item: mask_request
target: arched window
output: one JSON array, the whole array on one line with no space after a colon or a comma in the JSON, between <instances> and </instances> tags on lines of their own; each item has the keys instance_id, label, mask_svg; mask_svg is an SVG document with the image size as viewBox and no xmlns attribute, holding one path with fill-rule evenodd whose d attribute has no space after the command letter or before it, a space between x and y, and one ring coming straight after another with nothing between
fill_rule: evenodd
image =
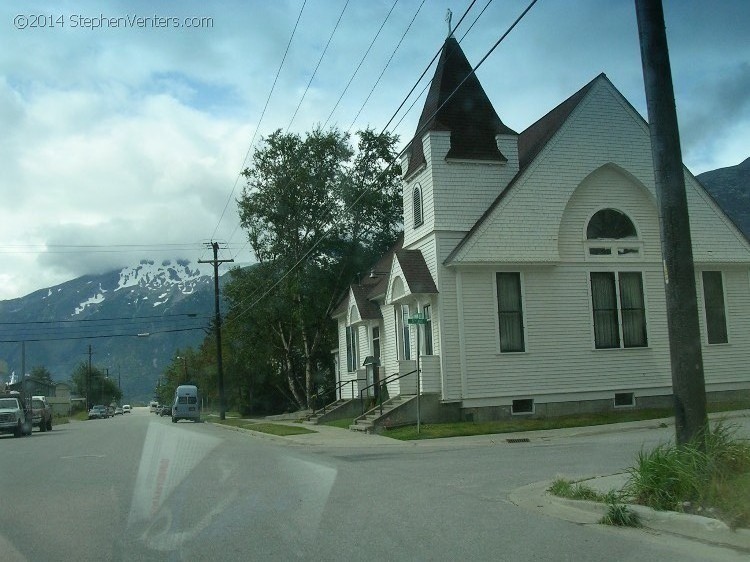
<instances>
[{"instance_id":1,"label":"arched window","mask_svg":"<svg viewBox=\"0 0 750 562\"><path fill-rule=\"evenodd\" d=\"M586 243L588 255L596 257L609 257L636 256L640 255L641 247L636 229L630 218L620 211L610 208L598 210L589 220L586 230Z\"/></svg>"},{"instance_id":2,"label":"arched window","mask_svg":"<svg viewBox=\"0 0 750 562\"><path fill-rule=\"evenodd\" d=\"M639 271L619 271L610 265L603 271L598 271L599 267L590 272L590 285L594 343L595 349L631 348L648 346L643 274ZM593 263L598 261L623 263L619 260L638 259L642 249L635 226L629 217L620 211L609 208L598 210L591 218L586 229L586 244L589 258Z\"/></svg>"},{"instance_id":3,"label":"arched window","mask_svg":"<svg viewBox=\"0 0 750 562\"><path fill-rule=\"evenodd\" d=\"M609 208L600 210L593 215L590 220L587 227L586 237L588 240L599 239L612 239L637 238L636 230L632 222L627 215L617 210Z\"/></svg>"},{"instance_id":4,"label":"arched window","mask_svg":"<svg viewBox=\"0 0 750 562\"><path fill-rule=\"evenodd\" d=\"M423 216L422 197L420 185L418 184L414 187L413 194L413 207L414 229L422 225L424 221Z\"/></svg>"}]
</instances>

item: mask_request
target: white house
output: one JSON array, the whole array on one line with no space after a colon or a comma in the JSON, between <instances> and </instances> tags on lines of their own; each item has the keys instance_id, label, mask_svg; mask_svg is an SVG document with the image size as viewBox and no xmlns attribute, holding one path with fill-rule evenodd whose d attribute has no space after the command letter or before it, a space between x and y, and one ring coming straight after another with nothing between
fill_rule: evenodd
<instances>
[{"instance_id":1,"label":"white house","mask_svg":"<svg viewBox=\"0 0 750 562\"><path fill-rule=\"evenodd\" d=\"M379 379L387 379L389 395L415 393L415 378L391 379L414 370L419 336L422 393L435 393L441 402L459 408L464 419L490 419L515 414L547 415L613 408L671 406L671 381L662 257L648 125L603 73L520 134L504 126L475 76L471 76L451 99L447 98L472 69L454 37L447 39L413 140L403 159L404 238L373 267L372 274L360 285L350 287L334 314L339 331L338 376L342 384L364 388L364 357L380 357ZM750 244L689 171L685 173L699 304L706 386L709 400L750 395ZM427 323L417 326L406 321L421 312Z\"/></svg>"}]
</instances>

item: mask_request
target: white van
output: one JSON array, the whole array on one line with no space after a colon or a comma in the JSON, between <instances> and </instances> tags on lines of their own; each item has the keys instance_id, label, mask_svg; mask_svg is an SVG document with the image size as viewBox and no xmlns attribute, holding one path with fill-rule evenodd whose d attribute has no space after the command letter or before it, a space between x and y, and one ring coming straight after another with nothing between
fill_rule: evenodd
<instances>
[{"instance_id":1,"label":"white van","mask_svg":"<svg viewBox=\"0 0 750 562\"><path fill-rule=\"evenodd\" d=\"M176 422L181 419L189 419L199 423L200 419L200 407L199 396L197 386L191 385L181 385L176 388L172 410L172 422Z\"/></svg>"},{"instance_id":2,"label":"white van","mask_svg":"<svg viewBox=\"0 0 750 562\"><path fill-rule=\"evenodd\" d=\"M159 405L157 401L151 401L149 404L149 412L152 413L156 413Z\"/></svg>"}]
</instances>

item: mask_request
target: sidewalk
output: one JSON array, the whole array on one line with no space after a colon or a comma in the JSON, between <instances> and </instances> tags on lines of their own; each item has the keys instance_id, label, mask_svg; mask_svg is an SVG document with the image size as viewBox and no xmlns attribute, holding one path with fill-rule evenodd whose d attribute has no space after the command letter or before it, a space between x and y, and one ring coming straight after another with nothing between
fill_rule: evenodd
<instances>
[{"instance_id":1,"label":"sidewalk","mask_svg":"<svg viewBox=\"0 0 750 562\"><path fill-rule=\"evenodd\" d=\"M674 426L673 418L666 418L602 425L522 432L433 439L417 441L401 441L379 435L365 433L323 425L307 427L315 433L286 436L276 436L255 431L224 426L228 428L250 433L258 437L297 446L336 448L404 448L419 447L452 448L499 444L521 439L533 442L589 436L653 428L666 429ZM716 519L674 512L660 512L640 505L629 505L630 509L639 515L643 527L650 530L735 549L750 553L750 530L744 529L733 531L724 523ZM530 511L580 524L598 524L607 509L606 505L596 502L566 499L548 494L547 490L552 482L545 481L531 484L517 489L509 495L509 499L514 505ZM601 493L622 489L627 480L627 473L595 476L581 481ZM709 415L710 419L750 418L750 409ZM258 419L253 421L299 426L295 421Z\"/></svg>"},{"instance_id":2,"label":"sidewalk","mask_svg":"<svg viewBox=\"0 0 750 562\"><path fill-rule=\"evenodd\" d=\"M638 514L643 527L651 530L709 543L718 546L725 546L750 553L750 530L746 529L731 530L726 524L716 519L694 515L668 511L657 511L647 507L630 504L629 509ZM601 503L557 497L546 492L553 482L548 481L531 484L517 489L509 495L509 499L513 504L526 510L580 524L598 524L607 511L607 506ZM604 494L612 489L621 490L627 480L627 474L620 474L595 477L581 482Z\"/></svg>"},{"instance_id":3,"label":"sidewalk","mask_svg":"<svg viewBox=\"0 0 750 562\"><path fill-rule=\"evenodd\" d=\"M307 426L301 426L312 431L312 433L282 436L225 425L220 425L224 428L241 432L245 432L257 437L291 445L317 447L345 448L384 447L401 447L408 446L408 443L379 435L364 433L325 425ZM250 418L242 418L248 421L300 427L299 423L286 420L270 420L263 418L254 419Z\"/></svg>"}]
</instances>

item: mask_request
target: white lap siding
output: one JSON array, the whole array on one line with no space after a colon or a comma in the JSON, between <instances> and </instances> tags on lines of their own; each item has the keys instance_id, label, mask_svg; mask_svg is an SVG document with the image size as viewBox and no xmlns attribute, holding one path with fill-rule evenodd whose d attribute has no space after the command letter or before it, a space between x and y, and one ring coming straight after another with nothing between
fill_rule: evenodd
<instances>
[{"instance_id":1,"label":"white lap siding","mask_svg":"<svg viewBox=\"0 0 750 562\"><path fill-rule=\"evenodd\" d=\"M701 270L722 271L726 319L727 319L728 344L707 344L704 303L701 272L698 272L696 281L704 367L707 389L723 390L729 384L734 388L750 388L750 281L747 267L711 265L702 265Z\"/></svg>"},{"instance_id":2,"label":"white lap siding","mask_svg":"<svg viewBox=\"0 0 750 562\"><path fill-rule=\"evenodd\" d=\"M398 365L394 315L394 307L389 305L387 306L381 306L381 313L383 317L383 330L381 334L381 364L383 368L381 372L387 377L392 375L398 373ZM398 395L397 384L392 383L388 385L388 391L390 396Z\"/></svg>"},{"instance_id":3,"label":"white lap siding","mask_svg":"<svg viewBox=\"0 0 750 562\"><path fill-rule=\"evenodd\" d=\"M356 373L348 371L347 358L346 324L345 319L344 318L338 321L338 337L339 343L338 347L339 351L339 365L340 381L342 382L352 380L356 380ZM351 385L346 385L344 392L346 394L351 394Z\"/></svg>"},{"instance_id":4,"label":"white lap siding","mask_svg":"<svg viewBox=\"0 0 750 562\"><path fill-rule=\"evenodd\" d=\"M530 268L522 270L524 302L523 307L526 338L524 352L499 352L494 271L462 271L462 319L465 332L466 399L501 397L508 398L560 394L573 394L572 399L583 398L586 392L613 392L622 390L651 388L663 390L671 384L666 334L665 303L661 268L652 265L643 269L648 337L648 348L596 350L594 346L591 301L588 281L589 271L585 265Z\"/></svg>"}]
</instances>

